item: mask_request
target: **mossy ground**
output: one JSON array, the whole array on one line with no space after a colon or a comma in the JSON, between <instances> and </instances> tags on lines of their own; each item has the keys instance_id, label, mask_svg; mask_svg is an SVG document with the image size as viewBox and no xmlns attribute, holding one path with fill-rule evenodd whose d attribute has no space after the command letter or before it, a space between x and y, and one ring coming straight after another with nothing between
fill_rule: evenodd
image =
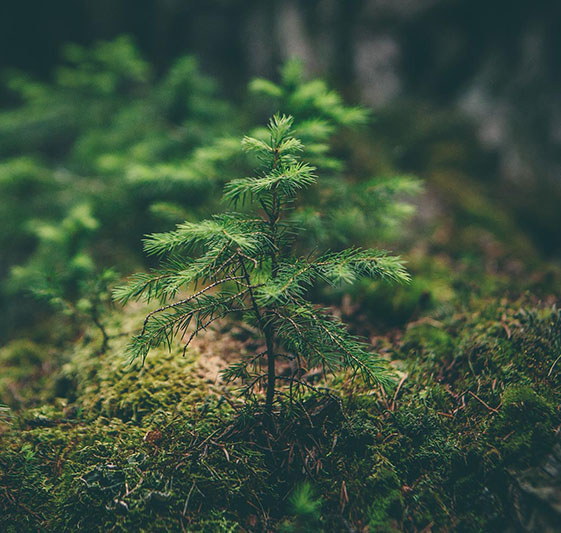
<instances>
[{"instance_id":1,"label":"mossy ground","mask_svg":"<svg viewBox=\"0 0 561 533\"><path fill-rule=\"evenodd\" d=\"M370 284L347 296L331 292L320 296L336 306L355 331L369 337L375 349L386 357L396 372L396 386L392 391L368 390L344 374L320 383L332 391L325 397L309 392L292 403L285 399L272 424L261 416L257 405L242 402L215 380L217 372L254 342L251 331L226 323L219 332L211 332L182 358L180 349L153 351L142 368L129 365L124 355L125 343L142 320L143 309L116 310L108 319L111 338L108 352L99 354L100 340L93 330L67 343L19 340L0 349L0 403L10 407L0 411L0 531L380 531L501 531L516 527L510 488L519 473L542 462L551 449L561 422L561 314L557 307L561 278L556 267L516 259L496 237L451 219L437 228L430 240L419 239L407 256L415 280L409 287L389 290Z\"/></svg>"},{"instance_id":2,"label":"mossy ground","mask_svg":"<svg viewBox=\"0 0 561 533\"><path fill-rule=\"evenodd\" d=\"M397 372L400 387L388 392L368 391L342 375L327 383L336 398L307 395L291 406L287 401L271 427L251 405L244 405L206 379L196 349L182 358L179 352L154 351L142 369L131 367L121 357L127 336L114 334L131 328L139 318L137 311L112 323L113 338L108 352L99 356L96 337L76 342L70 354L19 340L1 350L1 401L11 406L11 418L0 426L0 529L7 531L67 531L79 529L98 531L204 531L309 530L408 531L496 531L505 529L513 516L508 488L515 473L542 461L552 444L561 421L561 380L556 360L561 353L561 314L549 301L525 294L515 298L497 294L463 293L457 286L454 300L425 312L402 327L394 327L373 338L378 350L386 355ZM295 499L302 486L310 486L308 494ZM215 350L225 350L216 339Z\"/></svg>"}]
</instances>

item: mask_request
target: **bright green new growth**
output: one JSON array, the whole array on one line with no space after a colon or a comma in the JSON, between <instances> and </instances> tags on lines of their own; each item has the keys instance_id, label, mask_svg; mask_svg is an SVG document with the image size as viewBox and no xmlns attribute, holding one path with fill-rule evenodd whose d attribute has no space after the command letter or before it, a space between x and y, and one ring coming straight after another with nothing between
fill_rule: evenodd
<instances>
[{"instance_id":1,"label":"bright green new growth","mask_svg":"<svg viewBox=\"0 0 561 533\"><path fill-rule=\"evenodd\" d=\"M352 243L368 246L373 242L388 242L398 237L402 224L415 211L409 200L423 190L419 179L406 175L395 175L393 169L382 166L374 177L370 175L371 169L354 168L350 173L348 167L352 165L352 157L341 157L345 150L344 138L350 135L365 134L372 118L368 109L360 106L349 106L337 92L333 90L321 79L307 79L304 66L300 60L293 58L282 66L278 83L259 78L253 80L249 86L250 92L268 102L268 108L281 110L294 117L294 133L306 145L302 156L322 172L321 187L313 187L306 191L303 199L290 215L298 225L308 230L305 244L309 249L318 246L340 249ZM266 138L265 128L256 128L251 134L258 138Z\"/></svg>"},{"instance_id":2,"label":"bright green new growth","mask_svg":"<svg viewBox=\"0 0 561 533\"><path fill-rule=\"evenodd\" d=\"M185 349L197 333L229 314L236 313L257 327L265 339L266 349L229 367L223 374L227 380L241 379L245 384L242 391L249 395L261 382L266 382L266 410L270 412L274 401L276 380L286 380L292 387L309 386L299 379L307 368L322 367L326 373L348 368L361 375L368 383L389 384L390 376L382 360L370 351L368 345L349 333L335 316L306 300L307 289L316 283L350 283L365 276L403 282L410 279L399 259L375 250L350 249L334 253L297 258L293 255L299 229L286 213L296 203L298 192L316 182L315 168L297 159L303 144L291 135L292 117L275 115L269 123L269 142L247 137L243 141L244 149L256 153L262 165L260 175L231 181L225 186L224 199L232 204L247 203L249 214L227 213L199 223L184 223L171 232L149 236L144 243L147 253L170 256L162 268L151 273L135 275L128 285L117 290L115 296L124 303L131 299L158 300L162 306L146 316L142 332L133 339L130 345L131 357L145 358L152 347L165 343L169 348L174 337L185 339ZM291 377L277 376L275 366L277 357L292 360L293 373ZM192 285L195 292L183 299L168 304L180 290ZM261 372L261 363L267 360L267 372Z\"/></svg>"}]
</instances>

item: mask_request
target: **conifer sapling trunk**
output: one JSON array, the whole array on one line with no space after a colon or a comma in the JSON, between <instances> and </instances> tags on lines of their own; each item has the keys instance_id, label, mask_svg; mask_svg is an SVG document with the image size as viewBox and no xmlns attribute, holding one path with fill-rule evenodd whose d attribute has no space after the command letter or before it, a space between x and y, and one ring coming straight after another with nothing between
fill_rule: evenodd
<instances>
[{"instance_id":1,"label":"conifer sapling trunk","mask_svg":"<svg viewBox=\"0 0 561 533\"><path fill-rule=\"evenodd\" d=\"M183 341L185 350L196 335L219 319L235 313L258 328L265 340L265 351L236 362L222 373L227 381L239 379L243 384L241 392L249 396L262 383L266 384L265 409L270 414L276 397L275 385L280 379L289 382L290 389L309 386L299 378L306 369L320 366L328 373L347 367L371 383L387 384L391 379L383 361L363 342L348 332L340 321L326 310L309 302L306 297L308 289L316 283L351 283L363 276L406 282L410 278L399 259L379 251L353 248L333 253L313 254L307 257L296 257L293 252L300 230L285 213L298 201L298 192L316 182L315 168L297 158L304 145L291 134L292 117L275 115L269 122L269 142L245 136L242 142L246 151L255 153L262 165L258 176L231 180L225 185L224 199L234 206L247 204L249 213L225 213L197 223L185 222L172 232L151 235L144 241L145 251L167 257L158 270L133 276L129 283L116 291L116 298L124 303L130 300L159 301L160 307L148 314L142 330L130 343L130 356L145 359L152 347L164 344L170 348L175 336ZM277 375L274 362L279 358L292 359L295 370L290 377ZM192 294L177 300L179 292L191 288ZM267 372L260 370L266 358Z\"/></svg>"}]
</instances>

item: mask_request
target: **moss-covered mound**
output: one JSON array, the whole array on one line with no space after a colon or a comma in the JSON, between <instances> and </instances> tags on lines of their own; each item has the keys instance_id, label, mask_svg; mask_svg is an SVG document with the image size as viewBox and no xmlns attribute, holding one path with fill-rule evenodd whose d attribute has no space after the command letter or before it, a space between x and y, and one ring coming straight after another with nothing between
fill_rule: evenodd
<instances>
[{"instance_id":1,"label":"moss-covered mound","mask_svg":"<svg viewBox=\"0 0 561 533\"><path fill-rule=\"evenodd\" d=\"M392 391L367 391L344 375L327 384L332 392L326 396L309 395L284 404L273 422L264 420L252 405L243 403L205 378L197 350L188 353L155 351L142 369L129 366L121 357L127 336L113 336L108 353L98 355L94 341L75 344L70 354L58 356L31 343L15 342L0 351L0 399L12 409L0 424L0 529L8 531L168 531L351 530L366 531L500 531L515 526L524 517L517 480L546 459L561 423L561 364L561 314L553 305L524 296L516 299L490 296L473 298L443 306L385 337L377 337L378 349L392 361L400 384ZM227 349L218 336L204 347L219 356ZM34 395L17 395L33 382Z\"/></svg>"}]
</instances>

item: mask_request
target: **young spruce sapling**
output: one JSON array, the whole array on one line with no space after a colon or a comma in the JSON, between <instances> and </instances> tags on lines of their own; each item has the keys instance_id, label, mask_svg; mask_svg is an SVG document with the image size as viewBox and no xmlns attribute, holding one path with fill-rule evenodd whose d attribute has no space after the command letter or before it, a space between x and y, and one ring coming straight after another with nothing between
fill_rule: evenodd
<instances>
[{"instance_id":1,"label":"young spruce sapling","mask_svg":"<svg viewBox=\"0 0 561 533\"><path fill-rule=\"evenodd\" d=\"M383 361L369 349L367 344L348 332L342 323L328 311L306 300L307 289L316 283L350 283L365 276L407 283L409 276L398 258L376 250L352 248L341 251L297 257L294 251L300 230L286 214L297 204L299 192L316 182L315 168L298 158L304 147L300 140L291 135L292 117L276 115L269 122L269 141L246 137L242 141L245 150L256 154L262 166L257 176L231 180L225 186L224 199L234 206L244 203L248 207L243 214L228 212L197 223L185 222L174 231L149 236L144 242L145 252L168 257L158 270L134 275L126 286L117 289L115 297L124 303L130 300L159 301L160 307L146 315L142 330L130 343L131 358L145 358L153 346L170 345L175 337L182 340L186 349L193 338L216 321L233 313L257 327L264 339L265 350L230 366L224 373L225 380L241 380L244 384L242 392L249 395L263 382L266 390L265 411L272 412L278 380L286 380L292 386L307 385L299 380L304 368L323 367L327 373L347 368L362 375L368 383L388 384L391 378ZM294 360L296 370L291 377L278 375L274 362L282 357ZM179 292L190 286L193 292L185 298L176 299ZM266 371L261 371L261 363L266 363Z\"/></svg>"}]
</instances>

